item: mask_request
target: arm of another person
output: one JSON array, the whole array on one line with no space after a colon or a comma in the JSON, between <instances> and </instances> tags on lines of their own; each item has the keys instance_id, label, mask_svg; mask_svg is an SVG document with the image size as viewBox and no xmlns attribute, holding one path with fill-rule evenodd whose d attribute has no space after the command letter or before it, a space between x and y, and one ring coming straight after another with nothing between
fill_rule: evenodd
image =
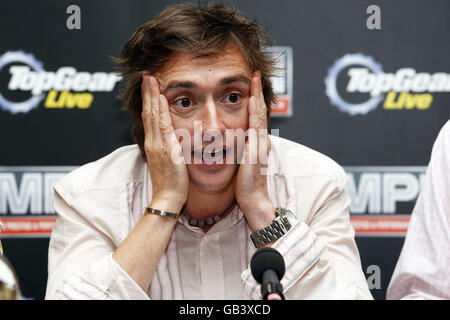
<instances>
[{"instance_id":1,"label":"arm of another person","mask_svg":"<svg viewBox=\"0 0 450 320\"><path fill-rule=\"evenodd\" d=\"M391 280L387 293L387 299L450 299L450 120L442 129L434 145L423 188L412 214L405 242Z\"/></svg>"}]
</instances>

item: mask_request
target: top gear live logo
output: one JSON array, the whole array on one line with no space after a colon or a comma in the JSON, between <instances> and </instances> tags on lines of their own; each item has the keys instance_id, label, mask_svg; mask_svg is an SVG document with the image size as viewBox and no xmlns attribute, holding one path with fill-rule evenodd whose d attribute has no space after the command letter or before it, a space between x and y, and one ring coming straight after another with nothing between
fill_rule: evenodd
<instances>
[{"instance_id":1,"label":"top gear live logo","mask_svg":"<svg viewBox=\"0 0 450 320\"><path fill-rule=\"evenodd\" d=\"M21 51L8 51L0 56L0 72L4 67L9 66L10 79L7 88L10 91L19 91L28 92L32 95L24 101L18 102L8 100L0 91L0 109L11 112L12 114L23 113L27 113L31 110L37 108L40 103L45 99L44 106L47 108L73 108L86 109L90 107L94 98L92 92L112 92L115 86L115 84L123 78L114 73L97 72L93 73L85 72L79 72L73 67L67 66L61 67L55 72L47 71L43 68L43 64L32 55ZM80 92L78 93L72 93L71 91Z\"/></svg>"},{"instance_id":2,"label":"top gear live logo","mask_svg":"<svg viewBox=\"0 0 450 320\"><path fill-rule=\"evenodd\" d=\"M348 54L337 60L328 71L327 77L325 79L326 93L330 100L330 102L340 110L351 115L365 114L377 108L380 103L384 101L383 108L391 110L410 109L424 110L430 108L434 96L430 93L450 92L450 74L441 72L432 74L423 72L418 74L414 68L403 68L399 69L394 73L387 73L383 72L381 64L377 63L372 57L357 53L355 54ZM348 93L364 93L369 94L369 98L365 102L353 103L345 100L340 94L338 90L338 77L343 70L348 68L349 81L344 90Z\"/></svg>"}]
</instances>

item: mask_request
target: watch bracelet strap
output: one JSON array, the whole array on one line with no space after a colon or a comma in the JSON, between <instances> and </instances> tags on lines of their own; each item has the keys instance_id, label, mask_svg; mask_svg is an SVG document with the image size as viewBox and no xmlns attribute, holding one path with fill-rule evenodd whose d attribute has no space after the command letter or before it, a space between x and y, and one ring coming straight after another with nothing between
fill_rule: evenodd
<instances>
[{"instance_id":1,"label":"watch bracelet strap","mask_svg":"<svg viewBox=\"0 0 450 320\"><path fill-rule=\"evenodd\" d=\"M264 245L274 240L278 239L288 232L292 226L290 224L286 217L280 217L283 221L283 223L275 219L272 224L258 231L253 232L250 237L254 244L257 249Z\"/></svg>"},{"instance_id":2,"label":"watch bracelet strap","mask_svg":"<svg viewBox=\"0 0 450 320\"><path fill-rule=\"evenodd\" d=\"M175 219L179 219L177 218L181 215L173 213L172 213L165 211L153 208L147 207L146 206L145 213L146 214L155 214L160 216L164 216Z\"/></svg>"}]
</instances>

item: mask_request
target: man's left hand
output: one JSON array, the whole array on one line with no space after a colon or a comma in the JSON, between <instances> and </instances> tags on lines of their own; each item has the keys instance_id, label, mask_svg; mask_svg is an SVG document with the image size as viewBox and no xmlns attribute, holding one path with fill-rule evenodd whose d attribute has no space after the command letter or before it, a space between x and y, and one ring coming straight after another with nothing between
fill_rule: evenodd
<instances>
[{"instance_id":1,"label":"man's left hand","mask_svg":"<svg viewBox=\"0 0 450 320\"><path fill-rule=\"evenodd\" d=\"M236 199L240 207L244 213L250 228L253 232L264 228L271 224L275 217L275 207L269 197L267 189L267 181L268 155L270 151L270 140L268 135L267 122L267 108L264 99L261 82L261 73L257 70L252 77L250 89L250 96L248 104L249 124L248 135L238 172L236 177L235 192Z\"/></svg>"}]
</instances>

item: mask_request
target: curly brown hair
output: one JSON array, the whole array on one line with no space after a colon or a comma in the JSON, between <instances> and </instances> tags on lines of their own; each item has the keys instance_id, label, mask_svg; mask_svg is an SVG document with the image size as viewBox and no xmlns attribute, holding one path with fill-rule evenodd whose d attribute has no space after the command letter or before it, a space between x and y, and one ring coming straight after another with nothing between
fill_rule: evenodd
<instances>
[{"instance_id":1,"label":"curly brown hair","mask_svg":"<svg viewBox=\"0 0 450 320\"><path fill-rule=\"evenodd\" d=\"M132 121L132 135L145 157L144 146L144 130L141 117L142 109L141 84L143 73L154 74L161 70L171 58L180 53L188 53L196 57L208 56L221 53L230 45L235 45L240 49L252 71L261 70L261 79L265 101L268 111L268 120L270 113L270 107L275 101L276 97L272 89L270 78L275 70L275 59L267 54L264 50L271 46L271 42L264 28L257 23L246 18L244 14L236 9L217 2L196 5L192 4L178 4L168 7L149 21L138 28L122 48L120 57L115 59L120 75L126 79L126 85L119 94Z\"/></svg>"}]
</instances>

